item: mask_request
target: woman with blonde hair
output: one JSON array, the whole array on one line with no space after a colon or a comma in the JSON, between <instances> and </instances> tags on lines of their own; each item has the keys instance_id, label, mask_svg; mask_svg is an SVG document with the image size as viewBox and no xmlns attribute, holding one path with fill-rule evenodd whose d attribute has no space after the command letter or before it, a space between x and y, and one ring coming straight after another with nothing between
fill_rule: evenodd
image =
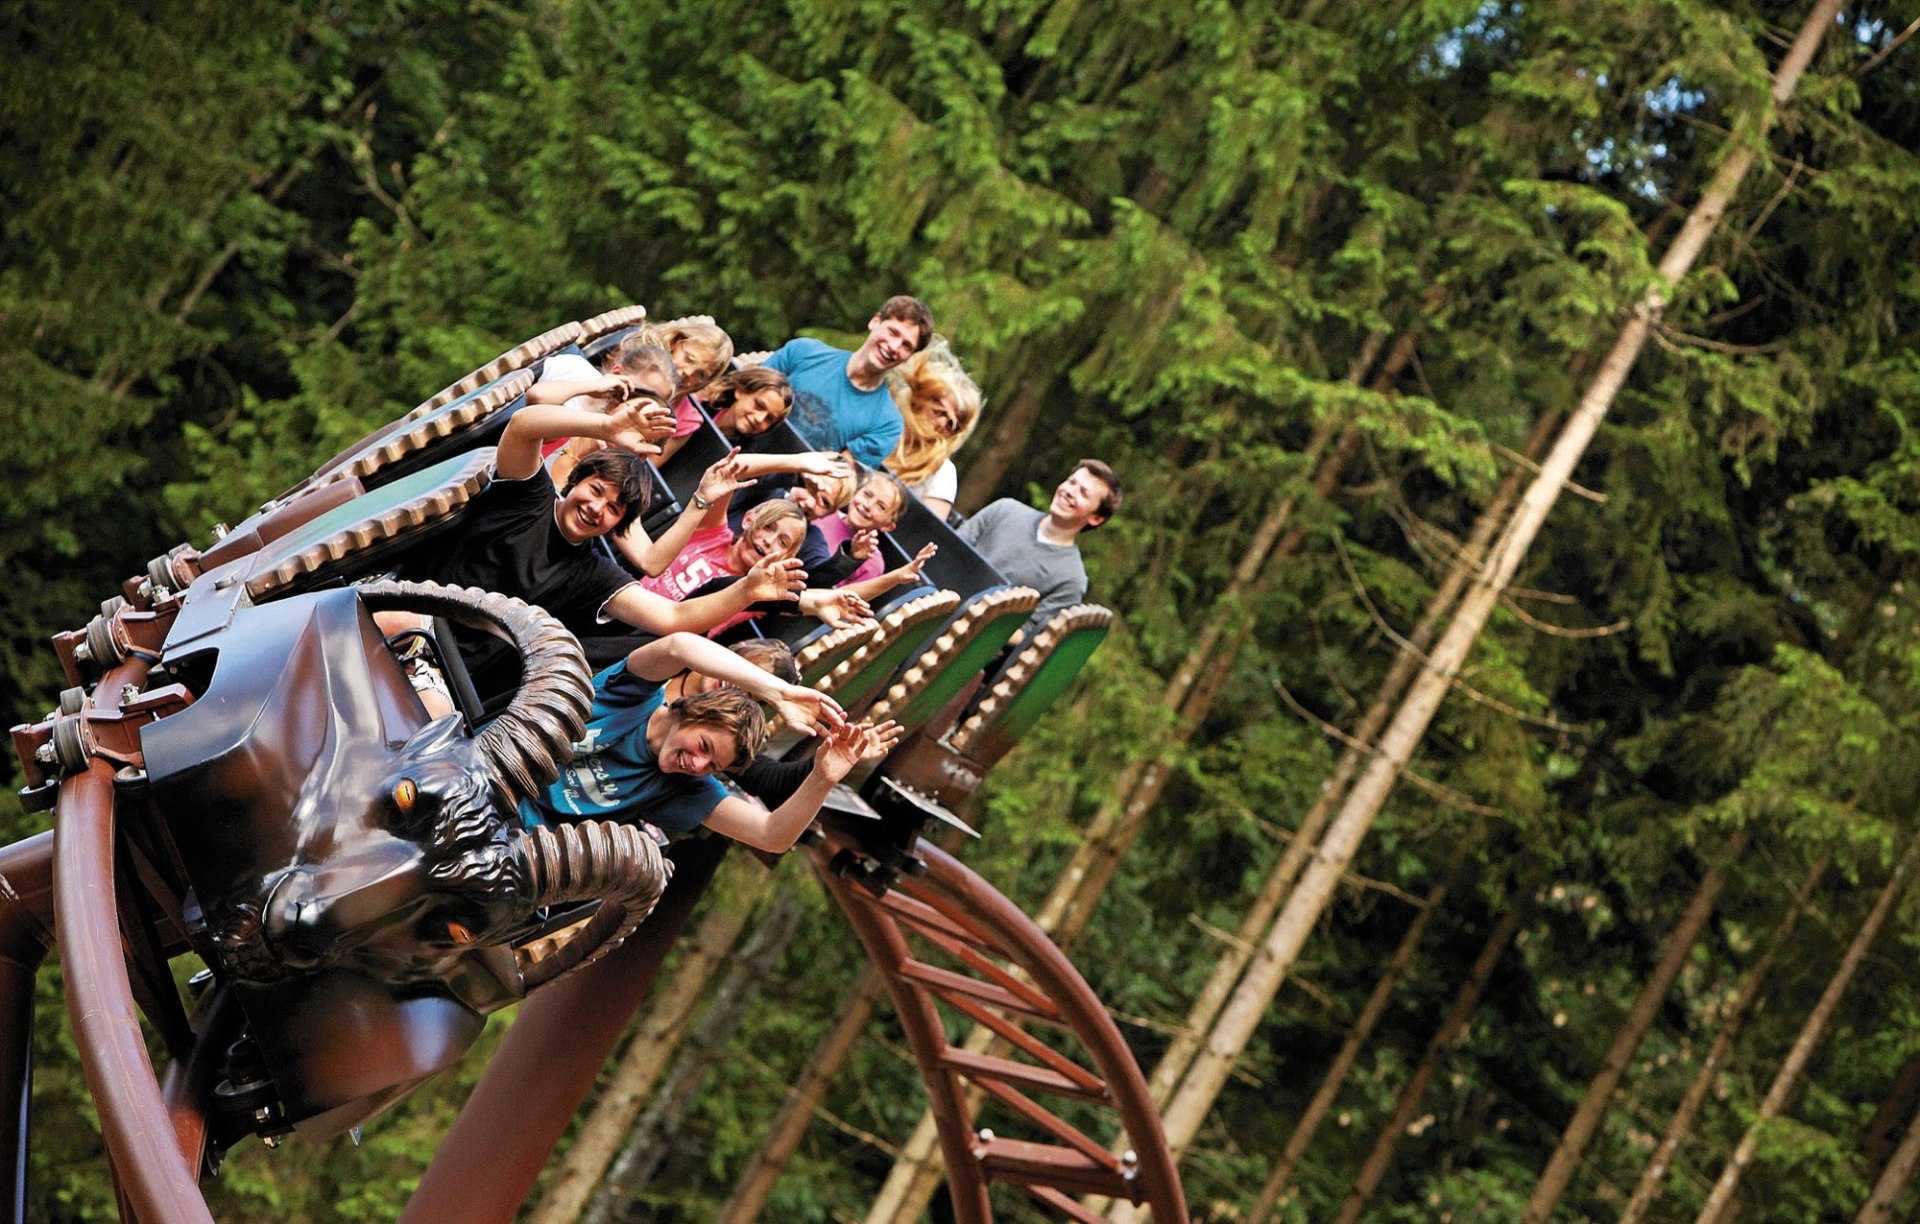
<instances>
[{"instance_id":1,"label":"woman with blonde hair","mask_svg":"<svg viewBox=\"0 0 1920 1224\"><path fill-rule=\"evenodd\" d=\"M615 352L614 365L628 346L656 345L670 353L679 381L679 395L672 405L676 416L675 436L663 442L659 463L671 457L703 423L700 392L726 371L736 352L730 335L709 316L703 315L641 325Z\"/></svg>"},{"instance_id":2,"label":"woman with blonde hair","mask_svg":"<svg viewBox=\"0 0 1920 1224\"><path fill-rule=\"evenodd\" d=\"M944 337L936 336L926 348L907 359L889 373L889 387L905 423L903 438L885 465L937 515L944 519L951 510L957 490L957 471L951 457L975 427L984 402L979 387L963 368Z\"/></svg>"}]
</instances>

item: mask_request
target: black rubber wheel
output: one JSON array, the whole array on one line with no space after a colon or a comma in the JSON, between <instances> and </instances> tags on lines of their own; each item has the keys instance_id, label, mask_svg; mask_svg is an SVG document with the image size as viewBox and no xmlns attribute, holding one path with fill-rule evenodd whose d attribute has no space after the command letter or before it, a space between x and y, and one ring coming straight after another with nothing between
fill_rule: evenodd
<instances>
[{"instance_id":1,"label":"black rubber wheel","mask_svg":"<svg viewBox=\"0 0 1920 1224\"><path fill-rule=\"evenodd\" d=\"M123 656L113 636L111 622L103 617L97 617L88 624L85 637L94 666L103 672L123 662Z\"/></svg>"},{"instance_id":2,"label":"black rubber wheel","mask_svg":"<svg viewBox=\"0 0 1920 1224\"><path fill-rule=\"evenodd\" d=\"M90 758L84 739L81 719L73 717L67 717L56 721L52 729L51 741L55 751L56 760L64 774L78 773L87 768Z\"/></svg>"},{"instance_id":3,"label":"black rubber wheel","mask_svg":"<svg viewBox=\"0 0 1920 1224\"><path fill-rule=\"evenodd\" d=\"M149 561L147 569L148 579L156 596L165 591L170 593L177 585L172 570L170 554L164 554Z\"/></svg>"}]
</instances>

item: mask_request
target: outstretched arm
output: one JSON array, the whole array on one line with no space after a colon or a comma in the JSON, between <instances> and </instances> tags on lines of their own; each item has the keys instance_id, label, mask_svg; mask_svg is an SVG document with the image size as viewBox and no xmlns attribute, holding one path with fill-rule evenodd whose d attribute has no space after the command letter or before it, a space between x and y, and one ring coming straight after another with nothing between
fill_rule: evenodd
<instances>
[{"instance_id":1,"label":"outstretched arm","mask_svg":"<svg viewBox=\"0 0 1920 1224\"><path fill-rule=\"evenodd\" d=\"M853 470L844 452L821 452L766 453L741 456L741 476L746 481L775 473L788 473L836 478L844 478L851 475Z\"/></svg>"},{"instance_id":2,"label":"outstretched arm","mask_svg":"<svg viewBox=\"0 0 1920 1224\"><path fill-rule=\"evenodd\" d=\"M528 478L540 469L540 447L549 440L572 436L587 436L635 453L650 453L653 449L647 439L654 425L648 410L654 402L644 399L628 399L609 413L538 402L533 394L544 386L557 395L572 387L574 394L588 394L615 402L631 394L626 379L615 376L593 383L541 383L529 391L529 402L510 419L496 450L495 470L502 479L516 480Z\"/></svg>"},{"instance_id":3,"label":"outstretched arm","mask_svg":"<svg viewBox=\"0 0 1920 1224\"><path fill-rule=\"evenodd\" d=\"M731 797L721 801L705 822L710 829L761 850L779 854L790 848L818 813L830 790L860 761L884 757L898 740L901 729L891 721L877 725L866 723L843 725L829 732L817 749L813 770L791 796L771 811L757 804Z\"/></svg>"},{"instance_id":4,"label":"outstretched arm","mask_svg":"<svg viewBox=\"0 0 1920 1224\"><path fill-rule=\"evenodd\" d=\"M829 696L814 689L784 682L733 652L695 634L675 633L634 649L627 658L627 670L647 680L664 681L689 669L738 687L772 706L790 726L810 734L820 730L832 731L844 726L844 715L837 703Z\"/></svg>"},{"instance_id":5,"label":"outstretched arm","mask_svg":"<svg viewBox=\"0 0 1920 1224\"><path fill-rule=\"evenodd\" d=\"M607 601L603 610L607 617L653 633L691 632L705 633L759 601L793 600L804 587L806 575L797 559L763 561L741 579L714 593L676 602L647 590L636 582L623 588Z\"/></svg>"},{"instance_id":6,"label":"outstretched arm","mask_svg":"<svg viewBox=\"0 0 1920 1224\"><path fill-rule=\"evenodd\" d=\"M798 609L802 615L814 617L829 625L836 626L872 618L872 610L863 597L850 588L836 588L832 589L810 588L799 592Z\"/></svg>"},{"instance_id":7,"label":"outstretched arm","mask_svg":"<svg viewBox=\"0 0 1920 1224\"><path fill-rule=\"evenodd\" d=\"M738 450L707 468L687 505L672 525L657 539L649 538L637 519L628 531L613 536L613 543L630 564L651 576L664 572L683 549L696 530L717 525L724 518L731 495L746 482L739 477Z\"/></svg>"},{"instance_id":8,"label":"outstretched arm","mask_svg":"<svg viewBox=\"0 0 1920 1224\"><path fill-rule=\"evenodd\" d=\"M863 599L871 601L898 587L920 581L922 568L937 552L937 543L929 542L905 565L865 580L849 583L840 589L856 593Z\"/></svg>"}]
</instances>

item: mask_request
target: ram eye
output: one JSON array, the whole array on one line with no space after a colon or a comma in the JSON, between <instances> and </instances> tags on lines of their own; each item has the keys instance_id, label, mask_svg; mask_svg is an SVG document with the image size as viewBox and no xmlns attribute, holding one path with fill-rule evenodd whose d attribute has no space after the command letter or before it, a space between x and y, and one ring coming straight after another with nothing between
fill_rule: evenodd
<instances>
[{"instance_id":1,"label":"ram eye","mask_svg":"<svg viewBox=\"0 0 1920 1224\"><path fill-rule=\"evenodd\" d=\"M418 797L418 789L415 783L410 779L403 779L393 788L392 797L395 806L403 813L411 813Z\"/></svg>"}]
</instances>

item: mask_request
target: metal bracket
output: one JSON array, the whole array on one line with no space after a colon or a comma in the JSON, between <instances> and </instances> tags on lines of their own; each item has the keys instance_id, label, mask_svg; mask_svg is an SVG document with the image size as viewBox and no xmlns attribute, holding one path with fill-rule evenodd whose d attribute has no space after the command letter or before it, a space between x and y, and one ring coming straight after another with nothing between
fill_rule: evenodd
<instances>
[{"instance_id":1,"label":"metal bracket","mask_svg":"<svg viewBox=\"0 0 1920 1224\"><path fill-rule=\"evenodd\" d=\"M53 646L69 683L80 686L135 655L156 663L181 604L179 595L154 593L149 610L141 610L123 600L108 600L98 615L83 628L54 635Z\"/></svg>"},{"instance_id":2,"label":"metal bracket","mask_svg":"<svg viewBox=\"0 0 1920 1224\"><path fill-rule=\"evenodd\" d=\"M96 758L139 769L145 768L139 733L145 725L190 706L194 698L183 685L175 684L142 692L129 685L121 691L117 709L104 710L88 705L72 713L58 712L34 725L17 725L11 729L13 745L28 785L21 792L23 803L49 794L51 781L82 771Z\"/></svg>"}]
</instances>

